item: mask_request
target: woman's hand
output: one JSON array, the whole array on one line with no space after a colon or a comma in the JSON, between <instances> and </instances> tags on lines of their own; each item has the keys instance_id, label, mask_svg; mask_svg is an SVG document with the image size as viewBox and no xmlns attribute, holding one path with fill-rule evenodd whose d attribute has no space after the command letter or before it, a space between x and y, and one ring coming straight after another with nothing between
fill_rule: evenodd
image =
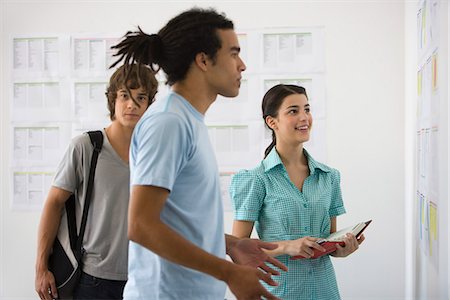
<instances>
[{"instance_id":1,"label":"woman's hand","mask_svg":"<svg viewBox=\"0 0 450 300\"><path fill-rule=\"evenodd\" d=\"M349 233L347 233L345 238L344 241L345 245L344 246L340 246L339 244L336 245L338 249L331 254L334 257L345 257L356 251L359 247L359 246L365 239L364 235L361 235L358 240L353 234Z\"/></svg>"},{"instance_id":2,"label":"woman's hand","mask_svg":"<svg viewBox=\"0 0 450 300\"><path fill-rule=\"evenodd\" d=\"M296 240L283 241L285 254L292 256L302 256L306 258L311 258L314 254L314 249L324 252L327 250L320 245L316 242L321 239L307 236Z\"/></svg>"}]
</instances>

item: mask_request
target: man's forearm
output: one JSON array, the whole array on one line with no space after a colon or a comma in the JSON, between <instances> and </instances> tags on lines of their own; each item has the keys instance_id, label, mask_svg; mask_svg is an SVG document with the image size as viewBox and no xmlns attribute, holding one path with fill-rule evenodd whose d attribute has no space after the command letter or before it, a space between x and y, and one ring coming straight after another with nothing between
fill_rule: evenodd
<instances>
[{"instance_id":1,"label":"man's forearm","mask_svg":"<svg viewBox=\"0 0 450 300\"><path fill-rule=\"evenodd\" d=\"M36 262L36 270L43 269L48 269L48 258L51 251L52 246L57 234L60 223L60 218L63 205L55 202L48 202L44 207L39 226L38 235L38 242Z\"/></svg>"},{"instance_id":2,"label":"man's forearm","mask_svg":"<svg viewBox=\"0 0 450 300\"><path fill-rule=\"evenodd\" d=\"M129 230L129 239L147 248L158 255L172 262L210 275L225 282L230 268L234 267L232 263L211 254L202 249L184 238L161 221L154 221L149 224L140 224L135 223Z\"/></svg>"}]
</instances>

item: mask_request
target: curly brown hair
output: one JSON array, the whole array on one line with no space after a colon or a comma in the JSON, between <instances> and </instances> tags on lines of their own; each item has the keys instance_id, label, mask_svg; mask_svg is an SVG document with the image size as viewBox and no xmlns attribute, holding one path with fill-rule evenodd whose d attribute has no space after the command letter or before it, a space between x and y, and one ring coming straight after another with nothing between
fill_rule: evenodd
<instances>
[{"instance_id":1,"label":"curly brown hair","mask_svg":"<svg viewBox=\"0 0 450 300\"><path fill-rule=\"evenodd\" d=\"M123 65L116 70L110 78L109 85L106 91L108 109L110 113L110 117L111 121L115 120L115 104L117 96L117 92L121 89L125 88L128 92L131 89L137 89L142 87L148 97L149 101L148 105L151 105L157 92L158 82L155 77L155 74L148 66L133 64L128 66ZM130 92L130 95L134 103L139 107L140 105L132 96Z\"/></svg>"}]
</instances>

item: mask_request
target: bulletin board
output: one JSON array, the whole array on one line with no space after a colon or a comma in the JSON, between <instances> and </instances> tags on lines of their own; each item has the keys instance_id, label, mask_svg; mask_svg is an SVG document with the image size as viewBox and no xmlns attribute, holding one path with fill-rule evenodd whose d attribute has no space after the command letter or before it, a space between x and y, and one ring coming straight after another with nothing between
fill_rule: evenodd
<instances>
[{"instance_id":1,"label":"bulletin board","mask_svg":"<svg viewBox=\"0 0 450 300\"><path fill-rule=\"evenodd\" d=\"M442 14L441 0L423 0L418 3L417 18L417 107L416 130L415 165L415 235L416 255L415 294L418 299L440 298L445 293L442 282L448 275L448 253L447 249L448 237L448 190L448 166L447 162L448 158L448 112L442 108L448 107L448 97L446 84L447 72L446 66L448 62L446 51L447 47L443 45L443 41L447 42L447 37L441 33L442 27L442 18L447 16Z\"/></svg>"},{"instance_id":2,"label":"bulletin board","mask_svg":"<svg viewBox=\"0 0 450 300\"><path fill-rule=\"evenodd\" d=\"M237 30L241 52L241 57L248 68L244 71L239 96L233 99L218 96L207 112L205 121L208 126L210 138L218 161L225 212L232 212L228 188L233 174L242 169L248 169L256 167L264 157L264 151L272 140L271 131L266 128L262 115L261 103L265 92L275 85L280 83L301 85L307 92L313 118L313 128L310 141L305 143L305 147L318 161L326 162L326 116L324 30L320 27L304 27L300 28L274 28Z\"/></svg>"},{"instance_id":3,"label":"bulletin board","mask_svg":"<svg viewBox=\"0 0 450 300\"><path fill-rule=\"evenodd\" d=\"M10 207L14 210L40 210L52 181L55 170L71 138L86 131L105 127L110 121L106 103L105 92L109 78L114 70L109 70L114 58L110 47L120 40L121 34L92 33L88 34L71 33L64 35L45 34L28 36L15 36L11 38L12 78L10 89L10 154ZM314 120L314 128L311 139L305 147L319 161L326 162L326 122L324 36L323 28L268 28L237 31L241 49L241 56L247 66L243 78L239 95L233 99L219 96L207 112L205 119L219 166L225 211L231 211L228 187L232 174L243 168L252 168L262 160L264 149L271 143L271 134L265 127L261 111L262 97L269 88L279 83L296 84L306 87ZM156 101L170 90L164 83L165 77L161 70L157 75L159 86Z\"/></svg>"}]
</instances>

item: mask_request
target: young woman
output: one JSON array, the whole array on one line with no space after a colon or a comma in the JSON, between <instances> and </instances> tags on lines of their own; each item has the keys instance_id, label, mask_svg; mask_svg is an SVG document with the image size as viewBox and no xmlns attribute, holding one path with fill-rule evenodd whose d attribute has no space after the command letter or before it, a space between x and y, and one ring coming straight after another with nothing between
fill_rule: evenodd
<instances>
[{"instance_id":1,"label":"young woman","mask_svg":"<svg viewBox=\"0 0 450 300\"><path fill-rule=\"evenodd\" d=\"M275 256L288 267L289 271L280 275L278 286L267 286L270 292L282 299L340 299L334 270L328 254L312 260L313 250L325 251L316 241L336 231L336 217L345 213L340 187L340 175L338 171L314 160L304 148L303 143L309 140L313 121L305 89L299 86L279 84L271 88L265 95L262 103L263 119L272 133L273 141L266 150L264 160L254 169L241 171L234 176L230 188L231 197L235 210L235 220L233 226L233 235L240 237L250 237L254 224L261 240L277 243L279 247L275 250L267 251L271 256ZM352 235L348 235L345 240L345 246L338 248L331 256L344 257L355 251L363 240L363 236L358 240ZM305 259L290 260L290 256L304 256Z\"/></svg>"}]
</instances>

